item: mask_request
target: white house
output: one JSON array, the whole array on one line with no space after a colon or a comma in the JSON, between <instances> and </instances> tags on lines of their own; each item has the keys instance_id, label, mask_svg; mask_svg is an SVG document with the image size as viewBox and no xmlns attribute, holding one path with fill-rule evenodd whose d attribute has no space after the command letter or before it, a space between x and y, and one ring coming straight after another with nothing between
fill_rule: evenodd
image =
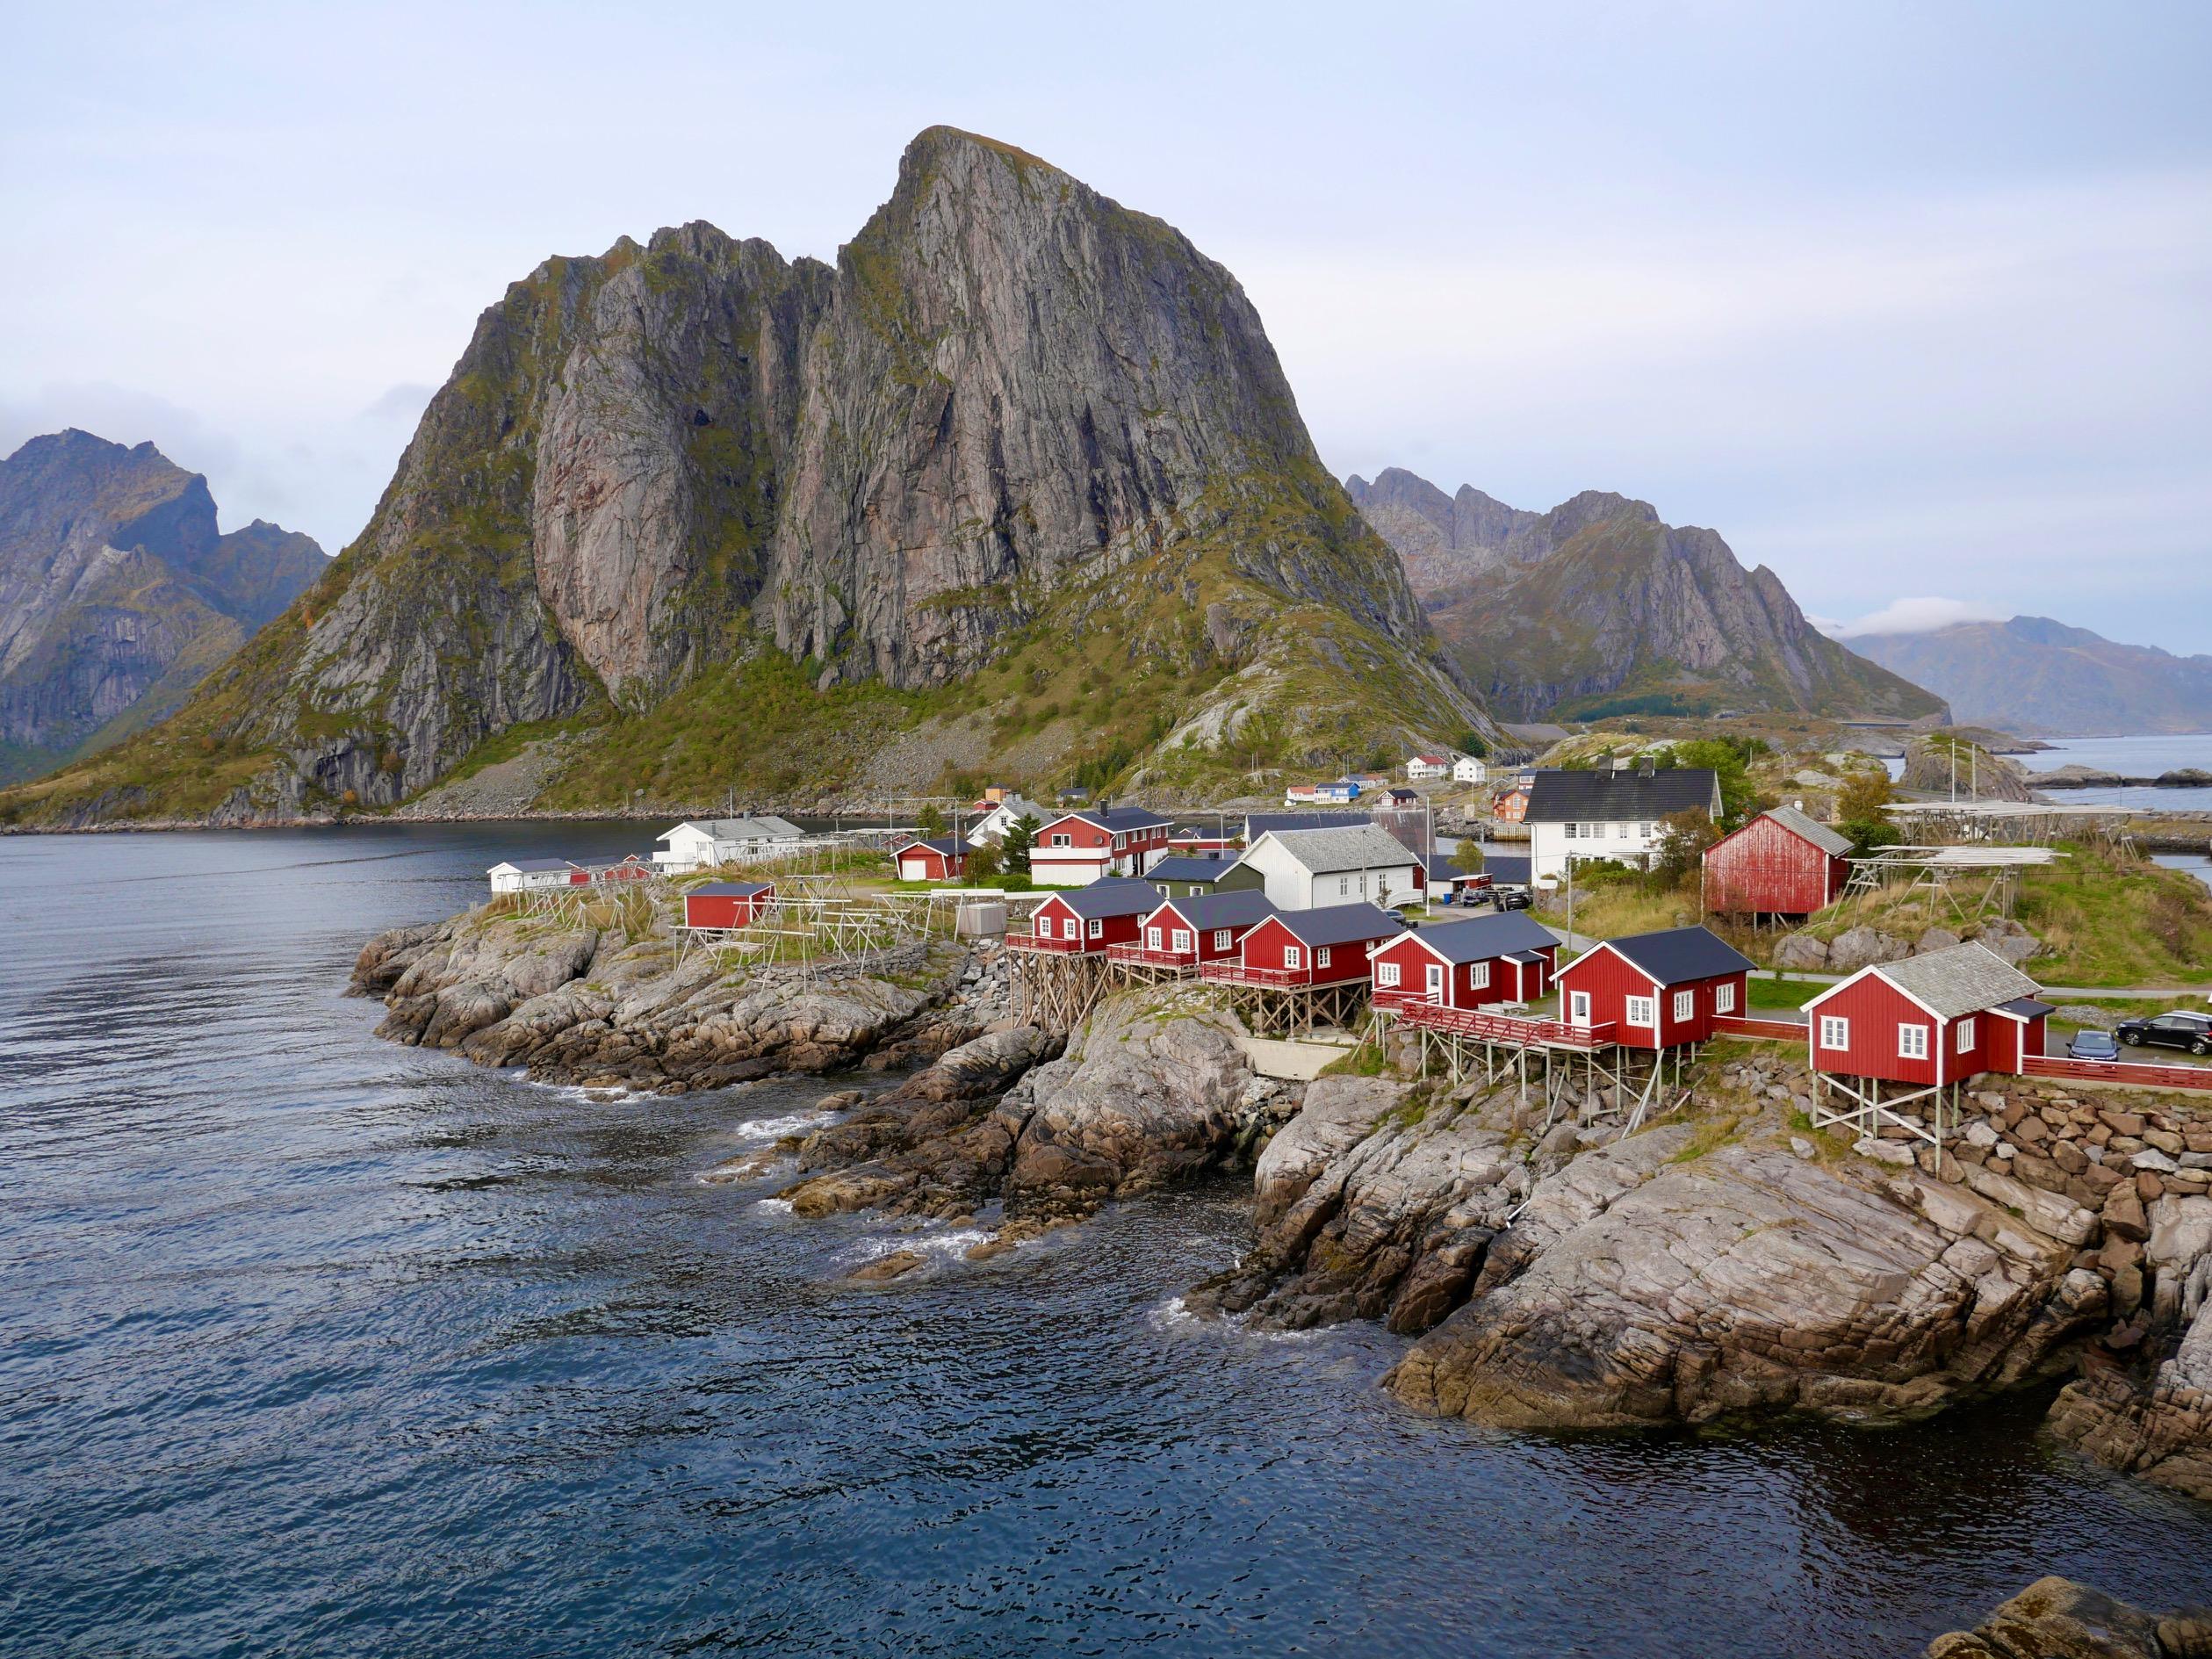
<instances>
[{"instance_id":1,"label":"white house","mask_svg":"<svg viewBox=\"0 0 2212 1659\"><path fill-rule=\"evenodd\" d=\"M1460 755L1453 761L1451 775L1455 783L1465 784L1483 784L1488 781L1488 770L1485 761L1472 755Z\"/></svg>"},{"instance_id":2,"label":"white house","mask_svg":"<svg viewBox=\"0 0 2212 1659\"><path fill-rule=\"evenodd\" d=\"M1003 843L1014 824L1025 816L1031 817L1039 826L1060 814L1010 793L993 804L989 811L976 819L967 833L966 839L970 847L980 847L988 842Z\"/></svg>"},{"instance_id":3,"label":"white house","mask_svg":"<svg viewBox=\"0 0 2212 1659\"><path fill-rule=\"evenodd\" d=\"M1569 862L1611 861L1647 865L1668 816L1688 810L1703 810L1717 823L1723 810L1717 775L1712 769L1684 768L1654 771L1646 764L1636 769L1540 770L1535 775L1524 819L1530 830L1532 880L1556 880L1563 876Z\"/></svg>"},{"instance_id":4,"label":"white house","mask_svg":"<svg viewBox=\"0 0 2212 1659\"><path fill-rule=\"evenodd\" d=\"M1414 781L1445 778L1451 772L1451 762L1448 757L1440 754L1422 754L1414 755L1407 763L1405 768L1408 778Z\"/></svg>"},{"instance_id":5,"label":"white house","mask_svg":"<svg viewBox=\"0 0 2212 1659\"><path fill-rule=\"evenodd\" d=\"M794 848L806 840L806 832L778 816L758 816L683 822L656 838L666 846L653 854L653 862L667 874L679 874L729 862L763 857Z\"/></svg>"},{"instance_id":6,"label":"white house","mask_svg":"<svg viewBox=\"0 0 2212 1659\"><path fill-rule=\"evenodd\" d=\"M588 879L587 872L566 859L556 858L508 860L489 868L487 874L493 894L534 891L565 888Z\"/></svg>"},{"instance_id":7,"label":"white house","mask_svg":"<svg viewBox=\"0 0 2212 1659\"><path fill-rule=\"evenodd\" d=\"M1215 884L1216 892L1257 888L1280 910L1303 910L1366 900L1385 906L1421 898L1420 865L1416 855L1378 825L1362 824L1351 826L1269 832L1262 834Z\"/></svg>"}]
</instances>

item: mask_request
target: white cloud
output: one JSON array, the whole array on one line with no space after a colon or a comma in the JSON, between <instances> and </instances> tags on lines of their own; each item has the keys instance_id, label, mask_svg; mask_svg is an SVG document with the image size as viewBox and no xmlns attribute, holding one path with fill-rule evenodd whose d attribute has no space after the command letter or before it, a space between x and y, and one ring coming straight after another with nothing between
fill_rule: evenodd
<instances>
[{"instance_id":1,"label":"white cloud","mask_svg":"<svg viewBox=\"0 0 2212 1659\"><path fill-rule=\"evenodd\" d=\"M1981 602L1936 596L1898 598L1886 606L1848 624L1819 623L1824 631L1843 638L1881 633L1925 633L1964 622L2008 620L2013 612Z\"/></svg>"}]
</instances>

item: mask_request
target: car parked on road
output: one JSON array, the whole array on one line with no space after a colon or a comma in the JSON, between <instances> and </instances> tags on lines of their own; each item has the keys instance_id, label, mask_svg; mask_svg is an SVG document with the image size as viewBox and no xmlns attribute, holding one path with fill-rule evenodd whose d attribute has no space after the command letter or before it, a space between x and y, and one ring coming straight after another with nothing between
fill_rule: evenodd
<instances>
[{"instance_id":1,"label":"car parked on road","mask_svg":"<svg viewBox=\"0 0 2212 1659\"><path fill-rule=\"evenodd\" d=\"M2197 1056L2212 1055L2212 1014L2178 1010L2154 1016L2125 1020L2115 1030L2120 1042L2129 1046L2152 1046L2180 1049Z\"/></svg>"},{"instance_id":2,"label":"car parked on road","mask_svg":"<svg viewBox=\"0 0 2212 1659\"><path fill-rule=\"evenodd\" d=\"M1517 886L1501 886L1488 890L1488 899L1495 910L1501 912L1531 908L1531 898L1527 889Z\"/></svg>"},{"instance_id":3,"label":"car parked on road","mask_svg":"<svg viewBox=\"0 0 2212 1659\"><path fill-rule=\"evenodd\" d=\"M2067 1044L2066 1057L2076 1059L2096 1061L2115 1061L2120 1057L2119 1045L2111 1033L2100 1029L2088 1028L2076 1032Z\"/></svg>"}]
</instances>

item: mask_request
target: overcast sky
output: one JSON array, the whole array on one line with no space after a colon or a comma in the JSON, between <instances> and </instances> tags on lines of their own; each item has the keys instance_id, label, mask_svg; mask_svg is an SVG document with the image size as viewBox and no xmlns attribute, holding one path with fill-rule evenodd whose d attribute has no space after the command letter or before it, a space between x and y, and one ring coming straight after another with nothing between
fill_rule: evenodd
<instances>
[{"instance_id":1,"label":"overcast sky","mask_svg":"<svg viewBox=\"0 0 2212 1659\"><path fill-rule=\"evenodd\" d=\"M0 69L0 450L68 423L163 451L210 477L227 526L268 516L339 547L360 530L431 388L447 375L479 312L549 253L584 254L692 217L826 259L888 193L906 139L940 120L1010 140L1178 227L1239 275L1266 321L1323 457L1342 473L1396 464L1536 509L1593 486L1646 497L1671 522L1711 525L1825 619L2045 612L2127 640L2212 652L2212 7L2192 5L1508 5L1424 11L1188 4L1163 7L10 7Z\"/></svg>"}]
</instances>

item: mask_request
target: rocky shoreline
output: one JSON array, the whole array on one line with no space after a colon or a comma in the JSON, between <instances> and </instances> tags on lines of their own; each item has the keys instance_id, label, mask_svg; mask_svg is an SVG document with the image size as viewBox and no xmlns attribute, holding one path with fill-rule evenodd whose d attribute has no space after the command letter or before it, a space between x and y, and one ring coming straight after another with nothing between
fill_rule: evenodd
<instances>
[{"instance_id":1,"label":"rocky shoreline","mask_svg":"<svg viewBox=\"0 0 2212 1659\"><path fill-rule=\"evenodd\" d=\"M354 989L385 1000L382 1034L558 1082L675 1093L793 1072L904 1071L887 1091L825 1098L832 1121L703 1177L765 1186L802 1218L862 1211L984 1224L977 1257L1208 1172L1251 1167L1255 1244L1238 1264L1186 1295L1190 1313L1283 1331L1373 1319L1409 1341L1380 1383L1409 1409L1498 1427L1550 1430L1725 1425L1799 1415L1865 1425L1902 1422L2025 1385L2063 1386L2047 1424L2055 1439L2145 1479L2212 1502L2212 1114L2165 1095L2080 1095L2025 1078L1985 1079L1942 1153L1895 1128L1869 1141L1811 1128L1812 1082L1794 1053L1754 1042L1716 1043L1698 1064L1687 1105L1626 1138L1600 1098L1574 1100L1555 1122L1514 1091L1381 1073L1286 1084L1254 1076L1236 1021L1200 986L1167 986L1112 995L1066 1040L1011 1021L1004 953L940 941L837 977L682 959L666 934L560 925L486 910L377 937L360 953ZM919 1264L894 1254L869 1269L883 1279Z\"/></svg>"}]
</instances>

